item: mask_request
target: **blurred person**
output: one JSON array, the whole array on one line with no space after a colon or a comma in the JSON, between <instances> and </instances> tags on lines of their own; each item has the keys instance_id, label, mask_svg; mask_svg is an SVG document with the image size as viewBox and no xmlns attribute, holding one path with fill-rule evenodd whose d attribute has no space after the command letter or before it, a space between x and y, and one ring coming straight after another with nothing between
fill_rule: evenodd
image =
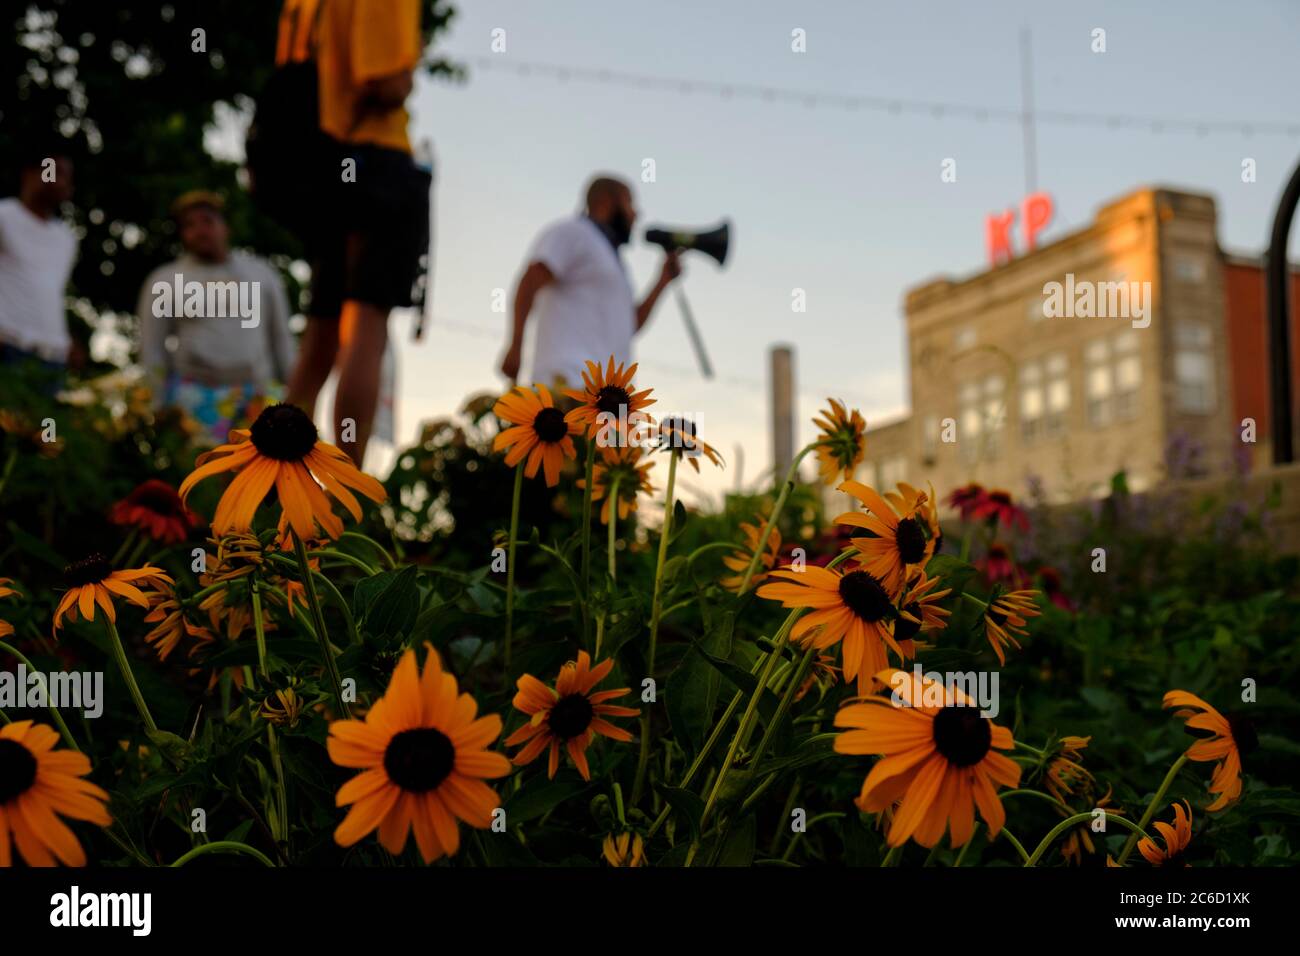
<instances>
[{"instance_id":1,"label":"blurred person","mask_svg":"<svg viewBox=\"0 0 1300 956\"><path fill-rule=\"evenodd\" d=\"M414 305L429 240L429 172L415 165L407 130L409 117L404 104L411 91L422 48L419 0L285 0L276 61L316 58L320 128L341 146L339 155L355 163L355 178L330 191L333 198L322 203L319 225L303 237L313 269L308 323L287 399L313 415L319 392L333 369L339 371L332 415L336 442L360 467L375 420L391 309ZM334 177L340 176L337 156L305 156L306 163L332 162Z\"/></svg>"},{"instance_id":2,"label":"blurred person","mask_svg":"<svg viewBox=\"0 0 1300 956\"><path fill-rule=\"evenodd\" d=\"M57 146L37 144L20 157L18 196L0 199L0 366L29 365L45 368L59 381L68 364L81 365L85 352L69 333L64 295L75 261L78 241L71 227L60 216L60 209L73 195L73 163Z\"/></svg>"},{"instance_id":3,"label":"blurred person","mask_svg":"<svg viewBox=\"0 0 1300 956\"><path fill-rule=\"evenodd\" d=\"M530 383L579 385L586 360L630 362L632 337L644 327L661 294L681 272L676 251L666 254L658 279L641 303L637 305L619 249L629 241L638 214L630 185L612 176L597 176L586 189L585 212L547 225L534 242L515 290L512 329L500 370L512 381L518 378L522 360L525 328L536 304L537 317L531 343Z\"/></svg>"},{"instance_id":4,"label":"blurred person","mask_svg":"<svg viewBox=\"0 0 1300 956\"><path fill-rule=\"evenodd\" d=\"M144 281L138 301L140 360L153 395L154 408L173 407L183 409L203 427L210 441L224 442L231 427L247 426L268 398L277 397L292 368L295 348L289 325L290 309L282 279L272 266L255 256L232 249L221 195L197 189L178 197L171 209L183 250L179 257L154 269Z\"/></svg>"}]
</instances>

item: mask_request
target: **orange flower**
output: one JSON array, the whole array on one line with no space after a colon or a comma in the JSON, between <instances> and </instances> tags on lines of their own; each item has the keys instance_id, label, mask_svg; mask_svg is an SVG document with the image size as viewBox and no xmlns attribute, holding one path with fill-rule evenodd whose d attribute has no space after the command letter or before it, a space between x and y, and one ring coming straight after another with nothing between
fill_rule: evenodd
<instances>
[{"instance_id":1,"label":"orange flower","mask_svg":"<svg viewBox=\"0 0 1300 956\"><path fill-rule=\"evenodd\" d=\"M513 758L514 763L521 766L530 763L549 747L548 777L554 778L562 745L584 780L590 780L590 771L585 752L597 733L625 743L633 739L630 733L607 721L605 717L630 717L639 715L639 710L605 703L630 692L627 687L593 693L593 688L611 672L614 662L609 658L593 668L587 651L579 651L577 662L566 663L559 673L554 691L529 674L525 674L518 679L513 706L530 718L504 742L508 746L525 745Z\"/></svg>"},{"instance_id":2,"label":"orange flower","mask_svg":"<svg viewBox=\"0 0 1300 956\"><path fill-rule=\"evenodd\" d=\"M547 487L558 485L560 469L564 458L576 459L576 451L571 436L581 432L579 424L566 421L564 414L555 406L550 392L545 385L537 384L534 391L519 385L496 402L492 411L512 426L500 432L493 441L493 451L508 450L505 459L506 466L513 467L526 458L525 475L529 478L535 477L539 468L543 467Z\"/></svg>"},{"instance_id":3,"label":"orange flower","mask_svg":"<svg viewBox=\"0 0 1300 956\"><path fill-rule=\"evenodd\" d=\"M607 422L621 427L625 423L633 426L641 417L642 409L656 402L649 397L653 390L636 391L632 379L638 367L635 362L626 367L622 364L615 366L615 359L611 354L607 369L602 369L599 363L588 360L582 375L585 388L580 390L565 390L564 395L581 403L564 416L566 423L579 426L579 430L589 439L595 439ZM625 436L620 434L616 445L626 445Z\"/></svg>"},{"instance_id":4,"label":"orange flower","mask_svg":"<svg viewBox=\"0 0 1300 956\"><path fill-rule=\"evenodd\" d=\"M847 492L863 504L868 512L848 512L836 518L835 523L849 525L869 531L873 537L855 537L850 540L860 553L859 564L893 593L915 569L923 567L933 555L939 534L932 497L904 483L898 484L899 492L883 496L868 486L856 481L846 481L838 486L838 490Z\"/></svg>"},{"instance_id":5,"label":"orange flower","mask_svg":"<svg viewBox=\"0 0 1300 956\"><path fill-rule=\"evenodd\" d=\"M149 608L149 600L132 582L173 584L172 579L159 568L148 566L133 570L113 571L110 562L102 554L93 554L68 566L64 569L64 577L69 586L54 613L54 628L57 632L62 626L65 616L74 622L79 618L94 621L97 606L102 609L110 622L116 621L113 597L121 597L141 607Z\"/></svg>"},{"instance_id":6,"label":"orange flower","mask_svg":"<svg viewBox=\"0 0 1300 956\"><path fill-rule=\"evenodd\" d=\"M925 847L933 847L948 829L952 847L964 845L972 836L976 806L989 828L990 837L996 836L1006 821L997 786L1018 787L1022 768L997 750L1011 750L1015 745L1010 731L981 716L976 704L960 692L903 671L888 670L876 675L878 681L894 690L890 696L874 696L841 709L835 717L835 726L854 728L838 735L833 748L840 754L882 754L865 779L856 805L864 812L881 813L897 804L887 837L890 846L900 846L910 837ZM940 707L929 703L941 698Z\"/></svg>"},{"instance_id":7,"label":"orange flower","mask_svg":"<svg viewBox=\"0 0 1300 956\"><path fill-rule=\"evenodd\" d=\"M1162 867L1187 867L1184 856L1192 835L1192 819L1190 806L1185 801L1181 804L1171 804L1175 814L1175 822L1173 826L1157 820L1153 825L1163 839L1165 846L1161 849L1152 839L1144 838L1138 842L1137 849L1151 865Z\"/></svg>"},{"instance_id":8,"label":"orange flower","mask_svg":"<svg viewBox=\"0 0 1300 956\"><path fill-rule=\"evenodd\" d=\"M1215 766L1208 792L1219 796L1206 809L1211 812L1221 810L1237 800L1242 792L1242 757L1251 754L1258 746L1258 738L1252 722L1243 716L1238 715L1224 716L1202 699L1186 691L1174 689L1163 697L1163 707L1183 707L1174 716L1185 719L1187 728L1207 732L1209 736L1196 742L1187 751L1187 759L1200 762L1221 761Z\"/></svg>"}]
</instances>

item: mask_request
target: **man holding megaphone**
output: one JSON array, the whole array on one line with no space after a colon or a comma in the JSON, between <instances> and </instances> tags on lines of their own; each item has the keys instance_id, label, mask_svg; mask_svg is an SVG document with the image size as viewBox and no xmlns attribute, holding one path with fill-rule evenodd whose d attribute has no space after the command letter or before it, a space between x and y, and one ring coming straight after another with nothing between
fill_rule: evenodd
<instances>
[{"instance_id":1,"label":"man holding megaphone","mask_svg":"<svg viewBox=\"0 0 1300 956\"><path fill-rule=\"evenodd\" d=\"M630 185L613 176L597 176L587 187L584 213L549 224L534 242L515 290L511 333L500 370L512 381L518 379L522 360L525 327L536 305L537 314L530 349L532 357L528 382L552 386L559 380L578 386L587 359L606 360L612 355L617 362L631 362L631 339L646 323L662 292L681 274L677 250L667 248L657 281L638 305L619 251L629 241L637 213Z\"/></svg>"}]
</instances>

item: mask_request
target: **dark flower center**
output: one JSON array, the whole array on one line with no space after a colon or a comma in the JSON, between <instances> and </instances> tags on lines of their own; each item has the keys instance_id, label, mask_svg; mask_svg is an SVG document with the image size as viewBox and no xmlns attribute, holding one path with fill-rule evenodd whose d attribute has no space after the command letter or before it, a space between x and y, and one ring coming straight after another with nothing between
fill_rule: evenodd
<instances>
[{"instance_id":1,"label":"dark flower center","mask_svg":"<svg viewBox=\"0 0 1300 956\"><path fill-rule=\"evenodd\" d=\"M563 414L559 409L552 407L546 407L537 413L533 421L533 428L540 441L551 444L560 442L568 433L568 427Z\"/></svg>"},{"instance_id":2,"label":"dark flower center","mask_svg":"<svg viewBox=\"0 0 1300 956\"><path fill-rule=\"evenodd\" d=\"M907 605L903 610L919 619L915 622L900 615L895 622L894 635L897 640L905 640L913 638L921 629L921 623L919 623L923 618L923 611L921 606L917 601Z\"/></svg>"},{"instance_id":3,"label":"dark flower center","mask_svg":"<svg viewBox=\"0 0 1300 956\"><path fill-rule=\"evenodd\" d=\"M989 493L987 497L990 501L1001 506L1009 506L1011 503L1010 495L1005 492L994 491Z\"/></svg>"},{"instance_id":4,"label":"dark flower center","mask_svg":"<svg viewBox=\"0 0 1300 956\"><path fill-rule=\"evenodd\" d=\"M907 564L916 564L924 557L926 545L926 534L921 524L916 518L908 517L901 519L898 523L895 535L896 539L896 546L902 561Z\"/></svg>"},{"instance_id":5,"label":"dark flower center","mask_svg":"<svg viewBox=\"0 0 1300 956\"><path fill-rule=\"evenodd\" d=\"M1160 867L1179 868L1186 866L1185 859L1185 849L1169 855L1162 860L1159 865Z\"/></svg>"},{"instance_id":6,"label":"dark flower center","mask_svg":"<svg viewBox=\"0 0 1300 956\"><path fill-rule=\"evenodd\" d=\"M682 418L673 417L664 419L661 425L661 435L669 449L694 451L697 447L696 434L696 427L694 423Z\"/></svg>"},{"instance_id":7,"label":"dark flower center","mask_svg":"<svg viewBox=\"0 0 1300 956\"><path fill-rule=\"evenodd\" d=\"M280 461L298 461L304 458L314 447L318 439L318 431L311 419L301 410L295 406L286 404L268 406L251 426L251 440L261 455Z\"/></svg>"},{"instance_id":8,"label":"dark flower center","mask_svg":"<svg viewBox=\"0 0 1300 956\"><path fill-rule=\"evenodd\" d=\"M936 748L949 763L959 768L965 768L979 763L989 751L991 742L991 723L981 715L978 708L970 706L945 706L935 715L933 723L933 736Z\"/></svg>"},{"instance_id":9,"label":"dark flower center","mask_svg":"<svg viewBox=\"0 0 1300 956\"><path fill-rule=\"evenodd\" d=\"M986 612L986 616L997 626L1001 627L1007 619L1006 615L991 605Z\"/></svg>"},{"instance_id":10,"label":"dark flower center","mask_svg":"<svg viewBox=\"0 0 1300 956\"><path fill-rule=\"evenodd\" d=\"M618 416L622 408L629 407L631 402L630 396L626 389L613 385L606 385L600 389L597 395L595 404L599 411Z\"/></svg>"},{"instance_id":11,"label":"dark flower center","mask_svg":"<svg viewBox=\"0 0 1300 956\"><path fill-rule=\"evenodd\" d=\"M384 768L391 781L403 790L416 793L423 793L437 788L448 776L454 767L456 752L449 738L434 728L418 728L399 732L390 741L384 755Z\"/></svg>"},{"instance_id":12,"label":"dark flower center","mask_svg":"<svg viewBox=\"0 0 1300 956\"><path fill-rule=\"evenodd\" d=\"M0 806L5 805L28 790L35 783L38 767L37 760L29 750L18 742L7 739L0 739Z\"/></svg>"},{"instance_id":13,"label":"dark flower center","mask_svg":"<svg viewBox=\"0 0 1300 956\"><path fill-rule=\"evenodd\" d=\"M892 614L894 610L888 594L877 579L865 571L855 570L844 575L839 581L839 593L846 606L862 619L871 622L877 622Z\"/></svg>"},{"instance_id":14,"label":"dark flower center","mask_svg":"<svg viewBox=\"0 0 1300 956\"><path fill-rule=\"evenodd\" d=\"M1240 755L1244 757L1254 752L1259 746L1258 736L1253 723L1250 719L1242 715L1234 714L1226 717L1236 747Z\"/></svg>"},{"instance_id":15,"label":"dark flower center","mask_svg":"<svg viewBox=\"0 0 1300 956\"><path fill-rule=\"evenodd\" d=\"M102 553L94 553L64 568L64 579L69 587L79 587L100 582L109 577L112 572L112 568L108 559Z\"/></svg>"},{"instance_id":16,"label":"dark flower center","mask_svg":"<svg viewBox=\"0 0 1300 956\"><path fill-rule=\"evenodd\" d=\"M561 699L551 709L548 716L548 725L555 736L566 741L578 736L588 729L594 715L594 710L588 698L582 694L571 694Z\"/></svg>"}]
</instances>

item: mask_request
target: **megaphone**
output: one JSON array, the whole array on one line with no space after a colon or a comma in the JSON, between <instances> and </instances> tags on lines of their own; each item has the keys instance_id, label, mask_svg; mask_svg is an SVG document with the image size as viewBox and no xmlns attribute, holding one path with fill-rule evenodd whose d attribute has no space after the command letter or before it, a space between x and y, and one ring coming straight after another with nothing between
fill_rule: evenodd
<instances>
[{"instance_id":1,"label":"megaphone","mask_svg":"<svg viewBox=\"0 0 1300 956\"><path fill-rule=\"evenodd\" d=\"M725 264L728 252L730 233L730 221L724 220L719 226L707 231L693 231L655 226L647 229L644 236L646 242L660 246L667 251L689 249L702 252L715 259L719 265Z\"/></svg>"},{"instance_id":2,"label":"megaphone","mask_svg":"<svg viewBox=\"0 0 1300 956\"><path fill-rule=\"evenodd\" d=\"M728 254L730 238L730 220L724 220L719 226L707 231L693 231L660 227L649 227L644 234L646 242L660 246L667 252L689 249L702 252L715 259L720 266L724 265ZM679 285L675 291L684 322L703 375L707 379L713 379L713 369L685 294Z\"/></svg>"}]
</instances>

